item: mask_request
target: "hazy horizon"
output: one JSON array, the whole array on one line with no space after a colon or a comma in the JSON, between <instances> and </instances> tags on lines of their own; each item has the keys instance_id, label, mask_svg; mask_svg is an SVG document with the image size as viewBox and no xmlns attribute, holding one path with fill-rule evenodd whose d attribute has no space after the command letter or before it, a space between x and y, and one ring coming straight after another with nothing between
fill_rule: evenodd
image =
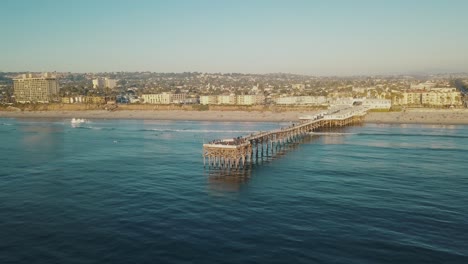
<instances>
[{"instance_id":1,"label":"hazy horizon","mask_svg":"<svg viewBox=\"0 0 468 264\"><path fill-rule=\"evenodd\" d=\"M29 71L25 70L19 71L4 71L0 70L0 73L14 73L23 74L27 73L38 74L48 73L65 74L67 73L72 74L102 74L135 73L167 74L176 74L193 73L214 75L218 74L225 75L233 74L248 75L293 75L313 77L324 78L330 78L334 77L341 78L372 77L415 76L420 76L425 77L433 75L437 76L438 75L468 75L468 72L428 72L424 73L420 72L396 73L380 74L350 74L346 75L328 74L317 75L311 74L306 74L290 72L267 72L263 73L245 72L206 72L196 71L174 72L150 71L144 71L146 70L138 71L100 71L91 72L93 71L84 72L64 71Z\"/></svg>"},{"instance_id":2,"label":"hazy horizon","mask_svg":"<svg viewBox=\"0 0 468 264\"><path fill-rule=\"evenodd\" d=\"M2 33L0 71L5 72L95 72L192 72L257 74L284 73L321 76L400 75L468 72L468 37L466 33L468 1L413 1L409 3L402 1L377 2L373 1L287 1L240 1L232 2L202 1L77 1L24 1L5 1L0 12L0 29Z\"/></svg>"}]
</instances>

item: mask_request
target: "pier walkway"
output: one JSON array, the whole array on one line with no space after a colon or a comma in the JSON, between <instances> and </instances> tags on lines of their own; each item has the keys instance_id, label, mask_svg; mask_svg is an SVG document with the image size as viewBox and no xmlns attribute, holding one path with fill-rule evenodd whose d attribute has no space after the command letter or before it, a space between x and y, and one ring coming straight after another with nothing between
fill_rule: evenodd
<instances>
[{"instance_id":1,"label":"pier walkway","mask_svg":"<svg viewBox=\"0 0 468 264\"><path fill-rule=\"evenodd\" d=\"M367 112L367 108L360 106L344 106L335 108L310 116L300 117L300 121L289 126L274 130L268 131L264 131L240 137L230 139L216 140L203 145L203 151L204 165L209 167L230 169L231 168L241 168L251 164L260 157L267 156L273 156L276 152L287 144L291 143L313 131L324 128L342 127L362 122L363 118Z\"/></svg>"}]
</instances>

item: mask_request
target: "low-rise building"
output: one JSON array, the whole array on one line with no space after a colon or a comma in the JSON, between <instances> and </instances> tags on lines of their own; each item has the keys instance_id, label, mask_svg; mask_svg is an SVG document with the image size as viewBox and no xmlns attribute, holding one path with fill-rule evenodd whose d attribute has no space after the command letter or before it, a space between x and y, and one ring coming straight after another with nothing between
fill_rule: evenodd
<instances>
[{"instance_id":1,"label":"low-rise building","mask_svg":"<svg viewBox=\"0 0 468 264\"><path fill-rule=\"evenodd\" d=\"M179 94L170 94L170 103L172 103L181 104L186 103L186 94L182 94L183 93Z\"/></svg>"},{"instance_id":2,"label":"low-rise building","mask_svg":"<svg viewBox=\"0 0 468 264\"><path fill-rule=\"evenodd\" d=\"M105 104L106 102L106 101L105 97L97 96L86 96L85 95L83 103L94 104Z\"/></svg>"},{"instance_id":3,"label":"low-rise building","mask_svg":"<svg viewBox=\"0 0 468 264\"><path fill-rule=\"evenodd\" d=\"M425 90L408 90L397 95L393 97L393 104L397 105L432 106L437 106L441 107L446 106L457 106L462 105L461 94L456 88L432 88Z\"/></svg>"},{"instance_id":4,"label":"low-rise building","mask_svg":"<svg viewBox=\"0 0 468 264\"><path fill-rule=\"evenodd\" d=\"M162 93L158 94L143 94L142 97L144 103L153 104L164 104L179 103L183 103L185 102L186 94L179 94L165 93Z\"/></svg>"},{"instance_id":5,"label":"low-rise building","mask_svg":"<svg viewBox=\"0 0 468 264\"><path fill-rule=\"evenodd\" d=\"M457 106L462 105L461 97L461 93L454 88L450 89L451 88L442 89L432 89L428 92L423 92L421 95L421 104L427 106Z\"/></svg>"},{"instance_id":6,"label":"low-rise building","mask_svg":"<svg viewBox=\"0 0 468 264\"><path fill-rule=\"evenodd\" d=\"M407 92L403 93L403 102L405 102L404 104L410 105L414 105L421 104L421 101L422 91L409 91L411 92Z\"/></svg>"},{"instance_id":7,"label":"low-rise building","mask_svg":"<svg viewBox=\"0 0 468 264\"><path fill-rule=\"evenodd\" d=\"M200 104L205 105L213 105L217 104L222 105L220 104L229 105L253 105L264 104L266 98L262 95L237 95L239 96L231 95L206 95L204 96L200 96Z\"/></svg>"},{"instance_id":8,"label":"low-rise building","mask_svg":"<svg viewBox=\"0 0 468 264\"><path fill-rule=\"evenodd\" d=\"M69 97L62 97L61 100L62 103L66 104L70 104L71 102L71 98Z\"/></svg>"},{"instance_id":9,"label":"low-rise building","mask_svg":"<svg viewBox=\"0 0 468 264\"><path fill-rule=\"evenodd\" d=\"M355 101L352 97L344 97L340 98L333 98L328 101L329 105L332 106L352 106Z\"/></svg>"},{"instance_id":10,"label":"low-rise building","mask_svg":"<svg viewBox=\"0 0 468 264\"><path fill-rule=\"evenodd\" d=\"M279 105L321 105L326 104L327 101L325 96L289 96L287 97L282 97L276 98L275 102Z\"/></svg>"},{"instance_id":11,"label":"low-rise building","mask_svg":"<svg viewBox=\"0 0 468 264\"><path fill-rule=\"evenodd\" d=\"M221 95L217 96L217 104L226 105L232 105L236 104L236 96L233 94L229 95Z\"/></svg>"},{"instance_id":12,"label":"low-rise building","mask_svg":"<svg viewBox=\"0 0 468 264\"><path fill-rule=\"evenodd\" d=\"M217 96L213 95L203 95L205 96L200 96L200 104L205 105L212 105L217 104Z\"/></svg>"},{"instance_id":13,"label":"low-rise building","mask_svg":"<svg viewBox=\"0 0 468 264\"><path fill-rule=\"evenodd\" d=\"M238 95L236 99L237 103L237 105L253 105L264 104L265 100L265 97L262 95Z\"/></svg>"},{"instance_id":14,"label":"low-rise building","mask_svg":"<svg viewBox=\"0 0 468 264\"><path fill-rule=\"evenodd\" d=\"M389 99L365 99L362 101L362 105L369 109L390 109L392 104L391 100Z\"/></svg>"}]
</instances>

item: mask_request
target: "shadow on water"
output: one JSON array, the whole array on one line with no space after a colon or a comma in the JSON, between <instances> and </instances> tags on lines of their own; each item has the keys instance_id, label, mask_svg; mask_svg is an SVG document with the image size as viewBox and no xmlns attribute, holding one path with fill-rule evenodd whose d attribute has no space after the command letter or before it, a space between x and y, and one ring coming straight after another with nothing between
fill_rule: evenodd
<instances>
[{"instance_id":1,"label":"shadow on water","mask_svg":"<svg viewBox=\"0 0 468 264\"><path fill-rule=\"evenodd\" d=\"M267 155L260 156L256 158L248 165L242 168L221 169L219 168L205 168L204 173L207 178L211 190L222 192L237 192L251 179L252 174L262 169L266 165L285 156L289 153L295 151L300 148L302 144L307 144L322 139L326 140L325 145L330 140L334 142L328 144L340 144L342 141L341 137L330 137L325 134L328 133L332 133L336 134L346 132L347 128L342 128L326 129L320 130L321 134L316 135L312 134L306 135L297 139L278 148L274 147L273 155L270 151Z\"/></svg>"},{"instance_id":2,"label":"shadow on water","mask_svg":"<svg viewBox=\"0 0 468 264\"><path fill-rule=\"evenodd\" d=\"M252 175L253 166L251 165L246 167L238 169L221 169L215 168L205 169L205 174L207 177L210 189L219 192L236 192L240 190L242 186L248 182Z\"/></svg>"}]
</instances>

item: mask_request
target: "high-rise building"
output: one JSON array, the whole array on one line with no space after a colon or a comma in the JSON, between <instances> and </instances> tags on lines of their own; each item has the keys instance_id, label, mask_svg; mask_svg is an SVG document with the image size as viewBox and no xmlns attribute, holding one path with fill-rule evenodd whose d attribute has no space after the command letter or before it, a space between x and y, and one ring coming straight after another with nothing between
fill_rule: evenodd
<instances>
[{"instance_id":1,"label":"high-rise building","mask_svg":"<svg viewBox=\"0 0 468 264\"><path fill-rule=\"evenodd\" d=\"M41 76L33 76L33 74L23 74L21 78L14 79L14 95L17 102L22 103L32 102L47 103L52 101L55 96L58 96L59 88L58 82L55 76L53 76L49 73L46 73Z\"/></svg>"},{"instance_id":2,"label":"high-rise building","mask_svg":"<svg viewBox=\"0 0 468 264\"><path fill-rule=\"evenodd\" d=\"M113 79L105 78L105 87L108 88L112 89L116 87L117 80Z\"/></svg>"},{"instance_id":3,"label":"high-rise building","mask_svg":"<svg viewBox=\"0 0 468 264\"><path fill-rule=\"evenodd\" d=\"M104 83L102 78L96 78L98 79L94 79L92 80L93 86L93 88L97 89L97 88L105 86L104 85Z\"/></svg>"},{"instance_id":4,"label":"high-rise building","mask_svg":"<svg viewBox=\"0 0 468 264\"><path fill-rule=\"evenodd\" d=\"M93 88L107 88L112 89L116 87L116 82L118 82L114 79L106 78L96 78L98 79L93 79Z\"/></svg>"}]
</instances>

